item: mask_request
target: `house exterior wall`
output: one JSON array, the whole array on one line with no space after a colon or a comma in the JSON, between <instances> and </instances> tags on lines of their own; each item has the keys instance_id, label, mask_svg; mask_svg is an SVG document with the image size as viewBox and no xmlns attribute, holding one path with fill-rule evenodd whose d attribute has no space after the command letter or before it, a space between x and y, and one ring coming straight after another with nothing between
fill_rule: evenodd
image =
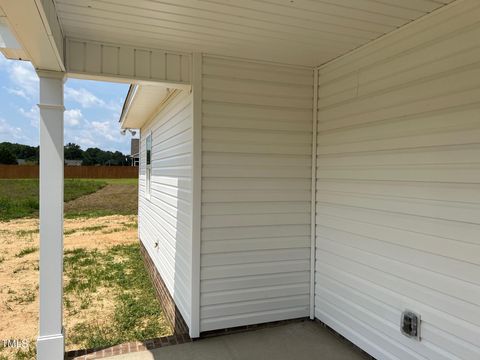
<instances>
[{"instance_id":1,"label":"house exterior wall","mask_svg":"<svg viewBox=\"0 0 480 360\"><path fill-rule=\"evenodd\" d=\"M158 271L165 285L188 326L191 324L191 214L192 121L192 95L187 91L181 91L154 118L141 129L140 150L139 195L139 235L140 239ZM152 133L152 158L151 193L149 199L146 193L146 137Z\"/></svg>"},{"instance_id":2,"label":"house exterior wall","mask_svg":"<svg viewBox=\"0 0 480 360\"><path fill-rule=\"evenodd\" d=\"M206 56L203 60L202 147L202 186L200 331L204 331L292 318L309 316L310 236L311 165L313 86L312 69L274 65Z\"/></svg>"},{"instance_id":3,"label":"house exterior wall","mask_svg":"<svg viewBox=\"0 0 480 360\"><path fill-rule=\"evenodd\" d=\"M476 1L462 1L445 11L441 10L319 69L316 250L316 317L330 326L378 359L480 359L480 167L478 161L480 157L480 27L480 4ZM407 338L400 333L400 315L406 308L421 313L421 343Z\"/></svg>"}]
</instances>

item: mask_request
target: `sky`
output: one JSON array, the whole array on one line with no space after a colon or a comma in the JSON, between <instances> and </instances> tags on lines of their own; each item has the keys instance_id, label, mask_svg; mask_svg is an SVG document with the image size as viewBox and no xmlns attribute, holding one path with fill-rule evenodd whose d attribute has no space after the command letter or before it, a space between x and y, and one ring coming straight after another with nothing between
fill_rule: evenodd
<instances>
[{"instance_id":1,"label":"sky","mask_svg":"<svg viewBox=\"0 0 480 360\"><path fill-rule=\"evenodd\" d=\"M128 90L128 84L111 83L73 79L68 79L65 84L64 91L65 112L64 117L65 124L64 131L65 143L73 142L81 146L84 150L90 147L96 147L106 150L114 151L118 150L126 154L130 153L130 141L131 137L128 133L124 136L120 135L119 118L124 100ZM39 143L38 78L34 69L30 62L6 60L0 53L0 142L5 141L37 146Z\"/></svg>"}]
</instances>

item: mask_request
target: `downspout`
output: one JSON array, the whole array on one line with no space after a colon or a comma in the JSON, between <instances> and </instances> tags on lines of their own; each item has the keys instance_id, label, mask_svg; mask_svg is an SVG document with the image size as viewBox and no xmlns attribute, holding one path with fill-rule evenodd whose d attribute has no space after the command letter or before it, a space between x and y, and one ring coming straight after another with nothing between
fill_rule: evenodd
<instances>
[{"instance_id":1,"label":"downspout","mask_svg":"<svg viewBox=\"0 0 480 360\"><path fill-rule=\"evenodd\" d=\"M315 320L315 280L316 236L316 184L317 178L316 174L317 168L317 134L318 112L318 68L313 69L313 102L312 125L312 147L311 178L311 229L310 233L311 241L310 268L310 319Z\"/></svg>"}]
</instances>

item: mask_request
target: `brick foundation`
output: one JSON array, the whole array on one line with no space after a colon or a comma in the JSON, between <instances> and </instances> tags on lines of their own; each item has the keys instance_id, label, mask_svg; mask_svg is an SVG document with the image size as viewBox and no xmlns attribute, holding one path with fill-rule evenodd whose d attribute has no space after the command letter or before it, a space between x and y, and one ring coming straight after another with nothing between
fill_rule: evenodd
<instances>
[{"instance_id":1,"label":"brick foundation","mask_svg":"<svg viewBox=\"0 0 480 360\"><path fill-rule=\"evenodd\" d=\"M162 337L143 341L138 341L120 344L111 347L90 349L76 350L70 351L65 354L65 359L72 360L89 360L105 358L117 355L148 350L150 350L167 346L191 342L191 340L188 335L173 335L171 336Z\"/></svg>"},{"instance_id":2,"label":"brick foundation","mask_svg":"<svg viewBox=\"0 0 480 360\"><path fill-rule=\"evenodd\" d=\"M166 318L169 323L170 324L175 335L180 335L189 334L189 329L181 314L169 292L165 284L147 251L142 242L140 242L140 247L145 266L152 282Z\"/></svg>"}]
</instances>

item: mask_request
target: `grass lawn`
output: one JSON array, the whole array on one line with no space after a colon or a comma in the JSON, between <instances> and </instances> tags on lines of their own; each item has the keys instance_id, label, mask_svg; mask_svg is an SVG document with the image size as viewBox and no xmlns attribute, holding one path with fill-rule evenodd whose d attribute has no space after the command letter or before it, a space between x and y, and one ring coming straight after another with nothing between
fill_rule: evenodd
<instances>
[{"instance_id":1,"label":"grass lawn","mask_svg":"<svg viewBox=\"0 0 480 360\"><path fill-rule=\"evenodd\" d=\"M39 181L36 179L0 179L0 220L4 221L18 218L38 216L39 207ZM100 180L88 180L66 179L65 184L64 197L65 203L84 195L93 193L106 186L108 182Z\"/></svg>"},{"instance_id":2,"label":"grass lawn","mask_svg":"<svg viewBox=\"0 0 480 360\"><path fill-rule=\"evenodd\" d=\"M108 320L101 319L78 322L71 328L67 341L85 348L92 348L108 346L141 339L147 339L170 334L171 330L164 321L160 321L161 308L158 302L142 260L138 243L114 246L103 251L80 248L65 252L65 269L68 279L64 288L64 297L65 309L69 317L75 316L78 311L89 308L99 295L108 292L110 300L113 304Z\"/></svg>"},{"instance_id":3,"label":"grass lawn","mask_svg":"<svg viewBox=\"0 0 480 360\"><path fill-rule=\"evenodd\" d=\"M64 196L65 202L71 204L72 200L77 199L85 195L94 194L105 187L109 190L104 194L102 193L95 197L96 201L90 201L84 202L82 206L66 206L65 218L87 217L117 214L136 214L136 198L131 196L133 192L137 191L137 179L65 179ZM38 194L39 190L39 183L37 179L0 179L0 221L6 221L19 218L30 217L37 217L39 206ZM113 199L108 197L116 197L116 203L112 203ZM125 196L121 196L125 192L129 193Z\"/></svg>"},{"instance_id":4,"label":"grass lawn","mask_svg":"<svg viewBox=\"0 0 480 360\"><path fill-rule=\"evenodd\" d=\"M137 220L138 188L136 179L65 179L64 273L64 323L66 330L66 350L97 347L104 347L135 340L143 340L171 334L171 330L168 326L143 263L137 237ZM0 310L2 314L0 325L0 339L28 339L30 346L28 350L3 349L0 341L0 360L13 359L22 360L35 358L35 339L38 333L38 278L39 242L38 219L38 180L0 180L0 246L2 250L0 257Z\"/></svg>"},{"instance_id":5,"label":"grass lawn","mask_svg":"<svg viewBox=\"0 0 480 360\"><path fill-rule=\"evenodd\" d=\"M65 218L77 218L82 217L87 218L119 214L124 215L133 215L138 213L138 179L110 179L104 181L108 184L95 192L90 194L76 199L65 204Z\"/></svg>"}]
</instances>

